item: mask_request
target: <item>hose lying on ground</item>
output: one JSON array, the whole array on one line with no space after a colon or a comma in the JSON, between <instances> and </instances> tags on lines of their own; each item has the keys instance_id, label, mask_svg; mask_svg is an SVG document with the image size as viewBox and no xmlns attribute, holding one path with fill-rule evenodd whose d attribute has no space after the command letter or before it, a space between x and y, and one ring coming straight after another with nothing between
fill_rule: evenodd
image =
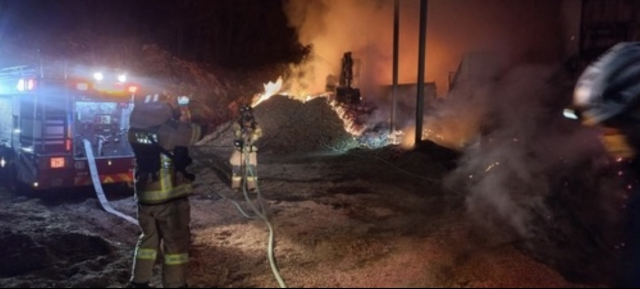
<instances>
[{"instance_id":1,"label":"hose lying on ground","mask_svg":"<svg viewBox=\"0 0 640 289\"><path fill-rule=\"evenodd\" d=\"M138 221L134 218L130 216L124 214L114 209L109 203L105 195L99 176L91 144L88 140L84 139L84 143L85 151L89 165L92 181L96 194L101 205L105 211L123 219L130 223L138 226Z\"/></svg>"},{"instance_id":2,"label":"hose lying on ground","mask_svg":"<svg viewBox=\"0 0 640 289\"><path fill-rule=\"evenodd\" d=\"M256 216L265 222L268 228L269 232L267 251L268 259L273 273L280 288L287 288L285 283L278 270L274 255L274 251L275 235L273 227L268 217L266 209L259 187L257 179L257 175L249 165L249 154L247 150L243 150L243 159L245 170L244 170L242 187L245 199L255 213L255 216L251 216L243 210L239 203L226 197L220 193L214 190L207 184L200 181L199 183L223 199L231 201L245 218L250 219L256 219ZM257 201L259 205L259 208L254 205L253 201L249 198L249 194L246 189L246 180L248 176L254 177L256 181L256 185ZM209 167L201 161L196 160L201 166L209 168ZM211 164L219 170L222 170L214 164ZM194 159L203 159L198 157Z\"/></svg>"}]
</instances>

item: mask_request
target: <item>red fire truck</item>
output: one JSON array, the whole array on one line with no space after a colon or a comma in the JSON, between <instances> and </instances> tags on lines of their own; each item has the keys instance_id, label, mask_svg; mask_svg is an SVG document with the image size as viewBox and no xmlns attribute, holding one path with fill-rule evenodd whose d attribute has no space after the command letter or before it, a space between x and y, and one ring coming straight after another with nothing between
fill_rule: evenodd
<instances>
[{"instance_id":1,"label":"red fire truck","mask_svg":"<svg viewBox=\"0 0 640 289\"><path fill-rule=\"evenodd\" d=\"M114 70L109 73L105 71L75 70L71 73L66 69L46 69L40 65L0 68L0 165L2 180L9 184L10 189L36 191L92 185L88 156L93 155L101 183L132 183L132 171L134 163L133 152L127 141L126 134L130 114L133 108L133 98L138 91L139 86L127 80L127 76ZM86 151L85 140L91 144L91 152Z\"/></svg>"}]
</instances>

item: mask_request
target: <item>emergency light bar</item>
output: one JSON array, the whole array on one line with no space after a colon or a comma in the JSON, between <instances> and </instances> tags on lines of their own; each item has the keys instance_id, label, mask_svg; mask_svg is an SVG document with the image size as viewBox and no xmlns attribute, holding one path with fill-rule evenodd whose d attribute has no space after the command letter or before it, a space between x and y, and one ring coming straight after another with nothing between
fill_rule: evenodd
<instances>
[{"instance_id":1,"label":"emergency light bar","mask_svg":"<svg viewBox=\"0 0 640 289\"><path fill-rule=\"evenodd\" d=\"M91 89L97 91L105 93L118 94L127 94L125 93L133 94L137 92L139 88L137 85L133 85L127 82L128 78L126 73L109 72L105 74L101 71L98 71L93 74L93 81L83 82L76 84L76 89L79 90L86 91Z\"/></svg>"},{"instance_id":2,"label":"emergency light bar","mask_svg":"<svg viewBox=\"0 0 640 289\"><path fill-rule=\"evenodd\" d=\"M93 75L94 80L95 80L99 82L105 79L105 75L101 72L95 72ZM115 77L116 78L118 82L123 83L127 81L127 75L125 74L120 74Z\"/></svg>"},{"instance_id":3,"label":"emergency light bar","mask_svg":"<svg viewBox=\"0 0 640 289\"><path fill-rule=\"evenodd\" d=\"M122 84L115 83L117 84L108 85L106 84L94 84L92 87L97 90L100 91L123 92L127 91L130 93L136 93L139 87L135 85L130 85L125 88ZM85 91L89 90L90 86L89 83L83 82L81 82L76 84L76 89L78 90Z\"/></svg>"}]
</instances>

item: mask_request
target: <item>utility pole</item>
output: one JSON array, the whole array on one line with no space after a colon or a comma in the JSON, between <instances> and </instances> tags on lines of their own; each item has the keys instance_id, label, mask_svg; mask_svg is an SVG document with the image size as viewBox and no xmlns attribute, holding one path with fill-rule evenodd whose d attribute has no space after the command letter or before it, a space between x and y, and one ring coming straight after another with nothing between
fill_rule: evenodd
<instances>
[{"instance_id":1,"label":"utility pole","mask_svg":"<svg viewBox=\"0 0 640 289\"><path fill-rule=\"evenodd\" d=\"M585 31L584 26L585 9L587 0L581 0L580 3L581 7L580 8L580 16L579 37L578 41L579 41L578 55L579 63L581 63L585 57L584 52L584 47Z\"/></svg>"},{"instance_id":2,"label":"utility pole","mask_svg":"<svg viewBox=\"0 0 640 289\"><path fill-rule=\"evenodd\" d=\"M426 40L428 7L428 0L421 0L420 5L420 21L419 50L418 69L417 92L416 119L415 145L417 145L422 139L424 104L424 93L425 71Z\"/></svg>"},{"instance_id":3,"label":"utility pole","mask_svg":"<svg viewBox=\"0 0 640 289\"><path fill-rule=\"evenodd\" d=\"M390 120L390 135L394 137L394 143L395 141L395 131L396 129L395 124L397 105L397 97L398 75L398 62L399 30L399 0L394 0L394 10L393 49L393 60L392 83L392 108Z\"/></svg>"}]
</instances>

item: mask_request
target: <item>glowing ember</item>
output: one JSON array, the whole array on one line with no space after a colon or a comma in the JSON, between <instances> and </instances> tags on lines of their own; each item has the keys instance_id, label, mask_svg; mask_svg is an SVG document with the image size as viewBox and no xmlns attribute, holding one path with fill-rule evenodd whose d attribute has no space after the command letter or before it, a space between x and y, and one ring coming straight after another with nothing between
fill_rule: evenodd
<instances>
[{"instance_id":1,"label":"glowing ember","mask_svg":"<svg viewBox=\"0 0 640 289\"><path fill-rule=\"evenodd\" d=\"M423 129L422 134L422 140L429 140L442 146L447 147L451 149L463 149L468 142L468 137L464 137L448 131L444 131L440 129L435 130L427 127Z\"/></svg>"},{"instance_id":2,"label":"glowing ember","mask_svg":"<svg viewBox=\"0 0 640 289\"><path fill-rule=\"evenodd\" d=\"M433 130L426 128L424 130L423 128L422 138L425 139L430 139L434 141L438 140L445 141L445 139L443 135L438 133L435 133Z\"/></svg>"},{"instance_id":3,"label":"glowing ember","mask_svg":"<svg viewBox=\"0 0 640 289\"><path fill-rule=\"evenodd\" d=\"M369 127L365 124L358 122L360 110L368 108L365 107L352 107L341 103L335 100L334 95L326 92L317 94L299 93L293 93L282 88L291 86L289 84L285 85L282 77L279 77L277 81L264 84L264 92L256 95L252 102L252 107L255 107L271 98L272 96L277 95L285 96L291 99L305 103L317 98L325 98L330 107L335 111L338 116L343 122L345 131L355 137L367 137L362 135ZM402 138L404 132L397 131L393 133L386 132L383 143L385 144L398 144Z\"/></svg>"},{"instance_id":4,"label":"glowing ember","mask_svg":"<svg viewBox=\"0 0 640 289\"><path fill-rule=\"evenodd\" d=\"M500 164L499 162L496 162L494 163L490 165L489 165L485 171L486 172L490 171L492 168Z\"/></svg>"},{"instance_id":5,"label":"glowing ember","mask_svg":"<svg viewBox=\"0 0 640 289\"><path fill-rule=\"evenodd\" d=\"M400 130L396 130L391 134L389 136L389 140L390 144L396 145L401 144L404 136L404 132Z\"/></svg>"},{"instance_id":6,"label":"glowing ember","mask_svg":"<svg viewBox=\"0 0 640 289\"><path fill-rule=\"evenodd\" d=\"M349 133L354 136L361 136L367 126L359 126L354 118L349 115L347 108L343 106L339 103L334 100L329 103L333 110L338 114L339 118L343 121L344 125L344 129Z\"/></svg>"}]
</instances>

